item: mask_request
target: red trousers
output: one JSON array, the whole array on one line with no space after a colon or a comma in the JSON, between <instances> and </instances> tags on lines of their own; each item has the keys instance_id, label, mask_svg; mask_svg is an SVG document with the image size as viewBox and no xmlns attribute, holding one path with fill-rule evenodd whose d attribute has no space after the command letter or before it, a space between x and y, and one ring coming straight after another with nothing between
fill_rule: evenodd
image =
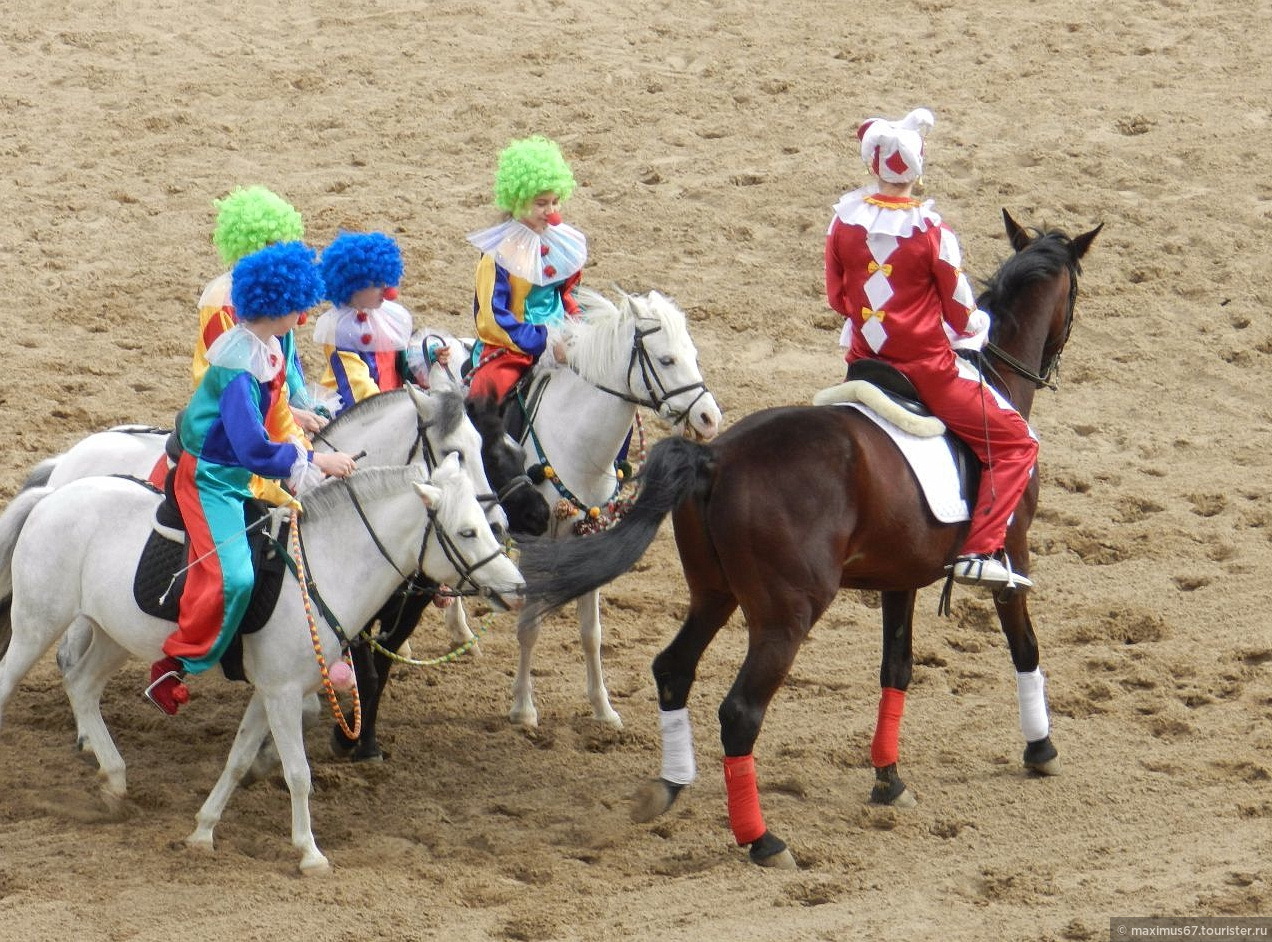
<instances>
[{"instance_id":1,"label":"red trousers","mask_svg":"<svg viewBox=\"0 0 1272 942\"><path fill-rule=\"evenodd\" d=\"M1014 409L1001 407L992 392L977 381L961 377L954 368L926 369L916 363L898 367L911 381L930 410L945 423L948 429L968 444L982 464L981 480L963 553L995 553L1004 547L1008 522L1026 488L1037 457L1038 443L1032 436L1024 419Z\"/></svg>"},{"instance_id":2,"label":"red trousers","mask_svg":"<svg viewBox=\"0 0 1272 942\"><path fill-rule=\"evenodd\" d=\"M488 349L470 375L468 398L473 399L492 397L498 402L502 402L525 372L534 364L534 358L526 354L505 348Z\"/></svg>"}]
</instances>

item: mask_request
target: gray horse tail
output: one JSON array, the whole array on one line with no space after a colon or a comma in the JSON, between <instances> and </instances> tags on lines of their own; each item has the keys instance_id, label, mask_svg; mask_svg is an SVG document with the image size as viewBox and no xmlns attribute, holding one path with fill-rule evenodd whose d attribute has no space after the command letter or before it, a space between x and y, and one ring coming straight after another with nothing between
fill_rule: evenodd
<instances>
[{"instance_id":1,"label":"gray horse tail","mask_svg":"<svg viewBox=\"0 0 1272 942\"><path fill-rule=\"evenodd\" d=\"M22 491L47 485L52 473L63 456L58 454L42 461L34 467L21 487Z\"/></svg>"},{"instance_id":2,"label":"gray horse tail","mask_svg":"<svg viewBox=\"0 0 1272 942\"><path fill-rule=\"evenodd\" d=\"M44 497L53 492L53 488L43 486L24 489L15 496L0 516L0 657L7 649L11 633L12 560L15 546L22 528L33 509Z\"/></svg>"},{"instance_id":3,"label":"gray horse tail","mask_svg":"<svg viewBox=\"0 0 1272 942\"><path fill-rule=\"evenodd\" d=\"M707 446L679 438L667 438L654 445L635 482L641 487L636 501L614 527L595 534L560 541L543 536L521 542L518 566L526 580L527 615L541 616L590 591L594 591L631 569L652 543L664 518L689 498L704 500L709 496L713 470L712 452Z\"/></svg>"}]
</instances>

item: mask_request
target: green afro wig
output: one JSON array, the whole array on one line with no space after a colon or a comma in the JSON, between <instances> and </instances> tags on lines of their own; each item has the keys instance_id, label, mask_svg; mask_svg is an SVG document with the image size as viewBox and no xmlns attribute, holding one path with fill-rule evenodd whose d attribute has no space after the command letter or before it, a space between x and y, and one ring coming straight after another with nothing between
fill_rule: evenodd
<instances>
[{"instance_id":1,"label":"green afro wig","mask_svg":"<svg viewBox=\"0 0 1272 942\"><path fill-rule=\"evenodd\" d=\"M262 186L256 185L237 188L225 198L213 202L219 212L212 240L224 264L231 267L243 258L273 243L300 240L304 232L301 215L294 207L272 191Z\"/></svg>"},{"instance_id":2,"label":"green afro wig","mask_svg":"<svg viewBox=\"0 0 1272 942\"><path fill-rule=\"evenodd\" d=\"M576 187L574 177L557 144L541 135L512 141L500 154L494 184L495 204L518 219L538 194L548 192L554 193L564 202Z\"/></svg>"}]
</instances>

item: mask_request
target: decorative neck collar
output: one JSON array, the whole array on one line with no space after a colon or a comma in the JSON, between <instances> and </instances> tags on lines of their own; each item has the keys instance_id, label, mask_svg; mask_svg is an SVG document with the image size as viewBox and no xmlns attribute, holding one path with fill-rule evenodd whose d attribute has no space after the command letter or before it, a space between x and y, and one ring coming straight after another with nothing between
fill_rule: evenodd
<instances>
[{"instance_id":1,"label":"decorative neck collar","mask_svg":"<svg viewBox=\"0 0 1272 942\"><path fill-rule=\"evenodd\" d=\"M491 255L495 262L513 275L540 287L563 282L581 270L587 259L586 237L582 232L567 224L549 225L540 235L518 220L509 220L495 226L469 234L468 241L485 254Z\"/></svg>"}]
</instances>

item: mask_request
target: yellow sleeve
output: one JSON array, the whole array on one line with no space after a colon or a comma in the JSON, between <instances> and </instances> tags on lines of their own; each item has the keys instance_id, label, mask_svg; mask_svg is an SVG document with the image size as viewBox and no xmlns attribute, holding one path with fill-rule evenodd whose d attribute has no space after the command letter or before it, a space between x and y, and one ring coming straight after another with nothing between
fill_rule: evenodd
<instances>
[{"instance_id":1,"label":"yellow sleeve","mask_svg":"<svg viewBox=\"0 0 1272 942\"><path fill-rule=\"evenodd\" d=\"M197 388L208 368L207 351L217 337L234 326L235 321L232 312L224 306L218 305L199 308L199 330L192 359L192 372L193 386Z\"/></svg>"}]
</instances>

